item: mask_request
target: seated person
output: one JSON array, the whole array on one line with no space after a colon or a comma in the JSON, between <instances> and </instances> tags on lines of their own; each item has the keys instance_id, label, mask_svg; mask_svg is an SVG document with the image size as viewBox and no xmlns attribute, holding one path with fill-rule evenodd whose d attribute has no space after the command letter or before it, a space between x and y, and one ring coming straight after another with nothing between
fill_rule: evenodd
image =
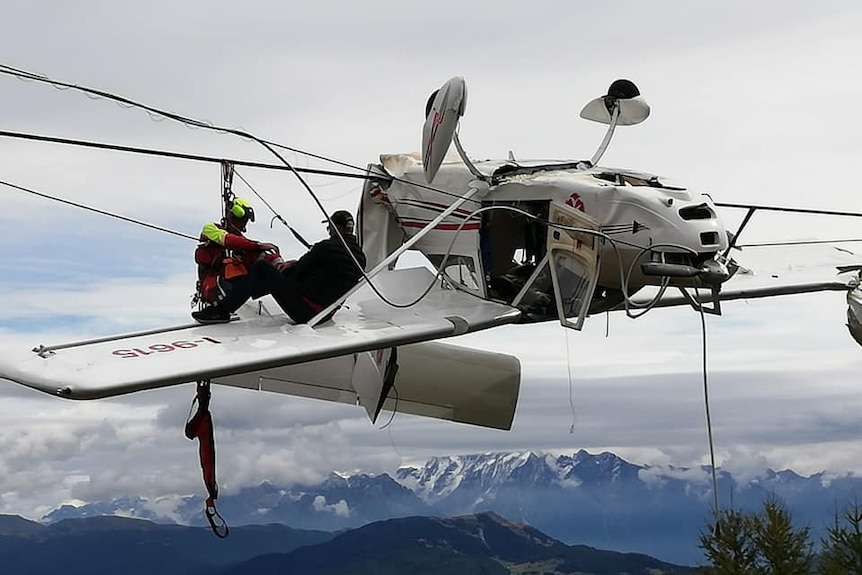
<instances>
[{"instance_id":1,"label":"seated person","mask_svg":"<svg viewBox=\"0 0 862 575\"><path fill-rule=\"evenodd\" d=\"M234 198L226 207L226 216L218 223L209 223L203 226L200 238L200 243L195 252L195 260L198 265L198 293L200 300L207 304L215 304L237 284L246 282L245 272L252 267L258 259L263 258L276 262L281 262L277 247L273 244L257 242L244 236L249 221L253 222L255 218L254 210L248 202L241 198ZM191 314L195 319L205 309Z\"/></svg>"},{"instance_id":2,"label":"seated person","mask_svg":"<svg viewBox=\"0 0 862 575\"><path fill-rule=\"evenodd\" d=\"M298 260L275 265L260 258L250 269L245 282L230 290L224 298L214 306L192 315L201 323L222 323L230 320L230 314L235 311L249 298L257 298L269 292L290 318L297 323L306 323L352 288L362 277L366 259L354 233L354 219L348 211L337 211L331 217L331 223L328 227L330 237L317 243Z\"/></svg>"}]
</instances>

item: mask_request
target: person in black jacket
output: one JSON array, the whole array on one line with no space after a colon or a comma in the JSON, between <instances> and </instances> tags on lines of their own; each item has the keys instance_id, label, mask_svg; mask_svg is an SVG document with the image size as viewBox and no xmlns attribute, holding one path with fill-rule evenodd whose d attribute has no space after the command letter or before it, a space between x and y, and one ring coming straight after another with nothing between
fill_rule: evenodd
<instances>
[{"instance_id":1,"label":"person in black jacket","mask_svg":"<svg viewBox=\"0 0 862 575\"><path fill-rule=\"evenodd\" d=\"M354 233L354 218L349 212L341 210L333 213L329 220L325 220L330 237L313 245L309 251L295 262L286 262L280 266L281 278L274 276L270 270L273 266L260 266L264 282L269 285L273 297L286 313L297 323L305 323L320 311L334 302L352 288L362 278L366 263L366 258ZM345 249L345 243L350 250Z\"/></svg>"},{"instance_id":2,"label":"person in black jacket","mask_svg":"<svg viewBox=\"0 0 862 575\"><path fill-rule=\"evenodd\" d=\"M348 211L336 211L326 223L332 222L328 227L330 237L317 243L298 260L275 265L263 260L258 260L249 271L246 285L253 289L245 293L232 293L219 303L217 313L212 313L214 319L205 323L228 321L230 314L241 306L252 294L270 293L282 309L297 323L306 323L322 310L334 302L352 288L362 277L366 262L366 258L354 233L354 218Z\"/></svg>"}]
</instances>

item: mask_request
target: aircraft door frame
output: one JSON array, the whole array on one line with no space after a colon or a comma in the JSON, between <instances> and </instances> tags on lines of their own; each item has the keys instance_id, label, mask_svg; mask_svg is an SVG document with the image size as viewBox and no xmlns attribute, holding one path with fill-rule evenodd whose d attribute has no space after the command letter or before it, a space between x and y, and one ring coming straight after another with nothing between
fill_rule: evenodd
<instances>
[{"instance_id":1,"label":"aircraft door frame","mask_svg":"<svg viewBox=\"0 0 862 575\"><path fill-rule=\"evenodd\" d=\"M554 290L558 315L562 326L580 331L586 318L598 279L600 242L598 235L548 226L547 254ZM553 224L570 227L598 231L600 227L598 221L582 211L558 202L551 202L548 219Z\"/></svg>"}]
</instances>

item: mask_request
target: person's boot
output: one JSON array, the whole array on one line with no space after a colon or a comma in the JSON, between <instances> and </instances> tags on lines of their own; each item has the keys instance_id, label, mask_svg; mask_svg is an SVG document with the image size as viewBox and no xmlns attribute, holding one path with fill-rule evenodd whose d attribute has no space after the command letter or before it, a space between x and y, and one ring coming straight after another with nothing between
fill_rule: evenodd
<instances>
[{"instance_id":1,"label":"person's boot","mask_svg":"<svg viewBox=\"0 0 862 575\"><path fill-rule=\"evenodd\" d=\"M228 323L231 319L231 314L218 305L213 305L191 313L192 318L202 324Z\"/></svg>"}]
</instances>

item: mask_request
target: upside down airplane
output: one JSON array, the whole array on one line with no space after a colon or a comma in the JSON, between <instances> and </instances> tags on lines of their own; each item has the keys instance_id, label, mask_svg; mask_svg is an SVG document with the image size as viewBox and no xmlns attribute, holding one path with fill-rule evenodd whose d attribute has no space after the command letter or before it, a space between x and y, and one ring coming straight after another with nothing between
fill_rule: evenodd
<instances>
[{"instance_id":1,"label":"upside down airplane","mask_svg":"<svg viewBox=\"0 0 862 575\"><path fill-rule=\"evenodd\" d=\"M582 109L580 117L608 125L607 134L589 160L541 161L503 160L471 161L456 132L467 105L465 80L456 76L432 94L427 103L421 154L382 155L379 163L369 164L357 216L360 238L369 263L365 280L306 325L294 325L284 314L256 303L240 309L237 320L221 325L188 324L83 341L5 349L0 356L0 376L57 397L82 400L101 398L196 381L360 405L374 422L383 409L501 429L511 429L520 386L520 364L516 357L441 342L445 338L510 324L558 320L565 329L579 329L590 315L618 309L634 317L656 306L689 305L697 311L721 314L721 301L830 290L847 291L849 329L862 345L862 293L857 266L842 267L834 277L760 277L747 272L731 256L740 234L756 211L791 209L716 203L707 195L674 185L655 175L598 165L618 126L636 125L647 118L651 110L632 81L620 80ZM395 261L408 249L420 250L435 268L395 269ZM732 233L720 217L718 207L747 210L741 226ZM635 293L652 285L653 295L634 299ZM321 321L335 307L341 307L331 320ZM447 155L453 141L458 155Z\"/></svg>"}]
</instances>

